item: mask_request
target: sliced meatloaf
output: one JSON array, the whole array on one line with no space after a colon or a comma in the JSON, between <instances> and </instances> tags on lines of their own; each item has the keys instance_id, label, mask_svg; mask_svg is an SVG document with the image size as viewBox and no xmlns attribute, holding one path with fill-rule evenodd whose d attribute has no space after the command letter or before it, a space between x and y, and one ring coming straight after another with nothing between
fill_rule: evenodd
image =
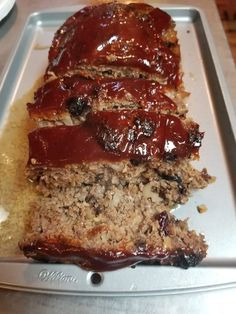
<instances>
[{"instance_id":1,"label":"sliced meatloaf","mask_svg":"<svg viewBox=\"0 0 236 314\"><path fill-rule=\"evenodd\" d=\"M179 204L185 203L193 190L206 187L213 179L204 168L201 172L192 167L188 159L184 158L183 152L188 154L193 151L196 155L196 147L189 147L178 151L172 147L174 160L170 160L171 153L168 147L168 159L164 154L166 147L162 142L156 147L156 155L143 155L124 152L115 153L101 145L90 127L83 126L59 126L52 128L40 128L29 134L29 159L27 172L29 179L37 184L38 191L45 196L57 194L61 189L76 188L79 192L76 199L80 202L86 200L95 207L104 208L104 201L108 207L114 202L114 206L117 206L115 199L124 193L131 193L133 198L138 197L140 202L140 207L151 207L156 211L168 210ZM147 153L153 145L146 143ZM169 138L166 132L166 142ZM179 135L178 140L182 140Z\"/></svg>"},{"instance_id":2,"label":"sliced meatloaf","mask_svg":"<svg viewBox=\"0 0 236 314\"><path fill-rule=\"evenodd\" d=\"M179 204L184 204L195 190L204 188L214 180L205 169L199 171L193 168L190 163L185 161L167 162L141 162L139 163L135 160L126 160L121 162L102 162L82 163L79 165L69 165L62 167L30 166L27 171L29 180L36 183L37 189L42 196L55 196L63 190L75 188L76 201L80 202L82 207L83 202L90 203L94 210L103 210L104 208L122 205L125 209L126 205L130 208L130 204L126 202L125 195L129 195L133 199L137 198L139 208L146 207L151 207L153 211L160 211L173 209Z\"/></svg>"},{"instance_id":3,"label":"sliced meatloaf","mask_svg":"<svg viewBox=\"0 0 236 314\"><path fill-rule=\"evenodd\" d=\"M40 127L29 134L29 157L26 173L38 192L38 199L32 206L24 239L19 244L26 256L35 259L56 262L70 262L95 271L112 270L142 262L184 267L195 266L206 256L207 246L203 236L189 229L186 221L177 220L170 212L179 204L185 204L194 190L204 188L214 180L204 168L201 172L192 167L191 160L198 159L203 133L199 131L199 125L186 116L187 110L185 103L187 94L184 90L180 68L180 51L173 21L168 14L147 4L122 4L113 2L84 8L69 18L56 33L49 54L49 63L45 76L45 84L35 93L34 102L27 105L30 117L38 122Z\"/></svg>"},{"instance_id":4,"label":"sliced meatloaf","mask_svg":"<svg viewBox=\"0 0 236 314\"><path fill-rule=\"evenodd\" d=\"M176 87L181 84L180 63L180 52L173 20L168 14L159 9L146 4L137 3L125 4L115 2L85 7L69 18L64 24L56 33L51 47L49 53L49 65L46 72L46 78L51 76L55 77L76 74L80 74L85 77L95 78L100 77L128 77L154 79L162 83Z\"/></svg>"},{"instance_id":5,"label":"sliced meatloaf","mask_svg":"<svg viewBox=\"0 0 236 314\"><path fill-rule=\"evenodd\" d=\"M39 192L39 200L32 208L25 238L21 241L20 246L26 256L41 260L56 262L69 262L78 264L82 267L96 271L112 270L141 262L166 264L184 267L194 266L202 260L206 255L207 246L202 235L198 235L193 231L189 231L186 221L181 221L174 218L168 211L178 204L186 202L191 192L195 189L205 187L212 179L205 170L201 172L194 170L186 159L178 158L174 161L164 161L157 158L150 160L143 159L140 155L135 159L128 159L127 155L113 153L99 144L92 128L82 125L78 126L62 126L36 129L29 136L30 156L28 166L28 178L35 183Z\"/></svg>"},{"instance_id":6,"label":"sliced meatloaf","mask_svg":"<svg viewBox=\"0 0 236 314\"><path fill-rule=\"evenodd\" d=\"M199 126L192 121L182 120L175 116L158 114L141 110L127 111L123 111L107 112L107 111L90 114L85 124L74 126L62 126L38 128L29 134L29 160L31 164L53 166L65 166L65 161L69 164L85 162L100 161L104 160L117 162L126 159L134 159L147 161L151 161L156 159L165 160L176 160L190 157L194 159L198 158L198 153L203 135L199 130Z\"/></svg>"},{"instance_id":7,"label":"sliced meatloaf","mask_svg":"<svg viewBox=\"0 0 236 314\"><path fill-rule=\"evenodd\" d=\"M198 235L193 231L189 231L186 221L177 220L170 213L153 211L151 207L138 207L138 198L134 198L129 194L125 195L129 208L118 206L109 207L105 210L96 210L89 204L76 202L74 196L78 191L70 189L59 192L57 196L43 198L41 204L32 209L26 237L21 241L20 246L26 256L31 258L53 262L68 262L77 264L86 269L96 271L113 270L138 263L144 261L148 263L157 263L165 265L173 265L186 268L197 265L206 255L207 246L202 235Z\"/></svg>"},{"instance_id":8,"label":"sliced meatloaf","mask_svg":"<svg viewBox=\"0 0 236 314\"><path fill-rule=\"evenodd\" d=\"M153 81L142 79L131 79L127 78L119 79L99 79L95 80L87 79L75 75L71 77L62 77L46 83L35 92L34 102L27 104L28 111L31 118L39 122L39 126L64 124L66 125L79 124L85 121L88 112L93 111L128 109L143 109L147 111L152 111L162 113L170 113L184 116L187 110L185 103L185 99L188 94L182 90L176 90Z\"/></svg>"}]
</instances>

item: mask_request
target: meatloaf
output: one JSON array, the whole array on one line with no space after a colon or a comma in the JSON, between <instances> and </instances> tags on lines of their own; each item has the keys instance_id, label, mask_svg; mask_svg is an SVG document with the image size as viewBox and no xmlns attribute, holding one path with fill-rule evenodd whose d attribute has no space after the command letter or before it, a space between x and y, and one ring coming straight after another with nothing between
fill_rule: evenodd
<instances>
[{"instance_id":1,"label":"meatloaf","mask_svg":"<svg viewBox=\"0 0 236 314\"><path fill-rule=\"evenodd\" d=\"M121 154L115 154L103 148L91 132L91 128L87 128L83 126L61 126L36 129L29 135L30 153L28 168L29 179L36 184L40 196L38 203L33 205L26 236L19 245L26 256L37 259L58 262L70 262L78 264L82 267L98 271L115 269L143 261L174 265L184 267L193 266L206 256L207 246L202 235L198 235L193 231L189 231L186 221L176 220L168 211L178 204L186 202L191 192L195 189L205 187L212 179L204 169L200 172L192 168L189 162L184 159L178 158L174 161L161 160L156 158L151 161L143 159L138 156L136 160L129 159Z\"/></svg>"},{"instance_id":2,"label":"meatloaf","mask_svg":"<svg viewBox=\"0 0 236 314\"><path fill-rule=\"evenodd\" d=\"M173 21L168 14L147 4L131 4L109 3L84 8L68 19L56 33L49 54L49 64L46 71L44 84L35 94L34 101L27 105L30 117L38 122L38 128L29 133L29 157L26 174L38 192L38 201L32 205L24 239L19 244L26 256L45 261L75 263L84 268L97 271L112 270L141 262L180 266L185 268L196 265L206 256L207 246L203 235L189 230L187 222L176 219L170 211L179 204L184 204L195 190L204 188L215 179L204 169L200 171L191 166L191 160L199 159L199 153L204 133L199 131L199 125L187 116L186 94L182 81L179 46Z\"/></svg>"},{"instance_id":3,"label":"meatloaf","mask_svg":"<svg viewBox=\"0 0 236 314\"><path fill-rule=\"evenodd\" d=\"M100 213L91 210L91 206L79 206L73 201L68 206L64 199L68 197L69 190L58 193L58 197L52 197L44 199L40 207L32 208L31 218L26 239L19 244L26 256L36 259L53 262L74 263L79 265L83 268L98 271L113 270L141 262L180 266L186 268L197 265L206 255L207 246L202 235L198 235L193 231L188 231L187 222L175 219L171 214L166 212L156 213L148 208L136 208L127 195L127 199L130 203L130 210L125 210L117 206ZM72 199L75 191L71 192Z\"/></svg>"},{"instance_id":4,"label":"meatloaf","mask_svg":"<svg viewBox=\"0 0 236 314\"><path fill-rule=\"evenodd\" d=\"M174 87L179 86L182 82L180 70L180 52L173 20L168 14L161 10L146 4L137 3L125 4L113 2L94 6L89 6L82 9L71 17L60 27L56 33L49 52L49 64L46 73L46 78L53 77L76 74L80 74L85 77L95 78L100 77L128 77L154 79L164 84L168 84Z\"/></svg>"},{"instance_id":5,"label":"meatloaf","mask_svg":"<svg viewBox=\"0 0 236 314\"><path fill-rule=\"evenodd\" d=\"M87 79L77 75L69 77L65 76L46 83L37 90L34 97L34 102L26 104L30 117L38 122L39 126L60 125L62 124L67 125L79 124L85 121L89 111L99 111L125 109L143 109L147 111L153 111L159 113L170 113L178 115L185 116L187 109L185 100L188 95L181 87L177 90L165 85L162 85L155 81L140 79L133 79L127 78L115 79L111 78L109 79L103 78L95 80Z\"/></svg>"}]
</instances>

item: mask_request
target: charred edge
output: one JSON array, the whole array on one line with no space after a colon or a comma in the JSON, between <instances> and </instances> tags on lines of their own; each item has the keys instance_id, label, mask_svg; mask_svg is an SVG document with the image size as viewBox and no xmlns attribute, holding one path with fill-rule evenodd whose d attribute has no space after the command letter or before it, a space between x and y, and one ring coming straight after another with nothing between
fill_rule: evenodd
<instances>
[{"instance_id":1,"label":"charred edge","mask_svg":"<svg viewBox=\"0 0 236 314\"><path fill-rule=\"evenodd\" d=\"M197 131L199 130L192 130L191 132L190 130L189 136L189 140L191 144L193 144L194 147L197 148L201 147L203 136L204 138L204 133L202 132Z\"/></svg>"},{"instance_id":2,"label":"charred edge","mask_svg":"<svg viewBox=\"0 0 236 314\"><path fill-rule=\"evenodd\" d=\"M176 266L180 267L184 269L188 269L189 267L193 267L197 265L204 257L202 254L198 253L193 253L195 252L189 253L185 252L181 250L178 250L173 258L173 265Z\"/></svg>"},{"instance_id":3,"label":"charred edge","mask_svg":"<svg viewBox=\"0 0 236 314\"><path fill-rule=\"evenodd\" d=\"M87 98L77 97L72 97L68 99L67 104L67 108L72 117L79 117L82 113L84 114L89 112L90 110L89 102Z\"/></svg>"},{"instance_id":4,"label":"charred edge","mask_svg":"<svg viewBox=\"0 0 236 314\"><path fill-rule=\"evenodd\" d=\"M196 253L192 252L190 253L186 251L182 251L181 249L172 254L169 254L169 255L166 259L162 260L163 259L156 260L144 261L139 263L139 265L148 265L167 266L169 265L179 267L183 269L187 269L190 267L194 267L198 265L202 260L205 256L204 255L200 253Z\"/></svg>"},{"instance_id":5,"label":"charred edge","mask_svg":"<svg viewBox=\"0 0 236 314\"><path fill-rule=\"evenodd\" d=\"M154 123L151 121L146 119L142 120L140 118L136 118L134 122L134 124L139 130L140 128L144 136L149 137L151 137L153 134L155 130L155 123Z\"/></svg>"}]
</instances>

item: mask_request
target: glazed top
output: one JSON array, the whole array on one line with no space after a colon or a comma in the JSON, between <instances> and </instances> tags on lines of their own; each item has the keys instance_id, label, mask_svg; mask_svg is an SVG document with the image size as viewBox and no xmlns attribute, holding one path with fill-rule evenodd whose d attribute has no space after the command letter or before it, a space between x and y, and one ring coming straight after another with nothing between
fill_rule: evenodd
<instances>
[{"instance_id":1,"label":"glazed top","mask_svg":"<svg viewBox=\"0 0 236 314\"><path fill-rule=\"evenodd\" d=\"M77 164L85 162L94 162L109 161L113 162L132 159L143 161L157 159L171 160L184 157L197 156L203 134L198 129L198 125L192 122L187 125L178 117L168 114L157 114L153 112L147 112L143 110L123 110L119 111L103 111L95 113L90 113L85 123L78 126L61 126L40 128L35 130L29 134L29 165L36 166L63 167L70 164Z\"/></svg>"},{"instance_id":2,"label":"glazed top","mask_svg":"<svg viewBox=\"0 0 236 314\"><path fill-rule=\"evenodd\" d=\"M173 27L173 23L170 16L166 13L159 9L146 4L124 4L110 3L86 7L79 11L67 20L61 28L56 33L51 47L49 53L49 63L48 72L52 72L58 76L75 70L81 66L121 66L139 70L150 73L156 74L164 79L170 84L176 86L179 82L179 64L180 60L179 53L174 52L173 43L164 39L163 33Z\"/></svg>"},{"instance_id":3,"label":"glazed top","mask_svg":"<svg viewBox=\"0 0 236 314\"><path fill-rule=\"evenodd\" d=\"M90 107L97 103L121 103L125 102L134 103L140 108L151 111L160 112L164 111L173 113L177 111L177 105L168 97L163 93L166 91L166 87L154 81L142 79L131 79L127 78L119 79L106 79L92 80L83 78L75 74L74 76L61 78L51 81L39 88L35 94L34 103L27 104L28 110L31 118L46 119L58 119L60 116L69 111L72 116L79 115L80 111L75 109L73 103L76 99L77 106L82 103L83 103ZM74 111L71 110L71 101Z\"/></svg>"}]
</instances>

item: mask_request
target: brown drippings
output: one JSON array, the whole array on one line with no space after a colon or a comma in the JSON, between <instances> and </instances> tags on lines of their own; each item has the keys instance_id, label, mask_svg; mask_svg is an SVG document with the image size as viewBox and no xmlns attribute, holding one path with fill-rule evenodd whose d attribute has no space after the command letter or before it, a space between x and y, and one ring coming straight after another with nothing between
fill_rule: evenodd
<instances>
[{"instance_id":1,"label":"brown drippings","mask_svg":"<svg viewBox=\"0 0 236 314\"><path fill-rule=\"evenodd\" d=\"M44 45L36 44L33 49L36 50L47 50L51 47L48 45Z\"/></svg>"},{"instance_id":2,"label":"brown drippings","mask_svg":"<svg viewBox=\"0 0 236 314\"><path fill-rule=\"evenodd\" d=\"M0 223L0 256L12 256L21 254L21 253L18 247L18 242L22 237L24 233L26 216L29 210L30 203L34 200L35 196L33 187L28 183L25 174L25 167L28 157L28 143L27 134L34 126L28 117L28 114L26 108L26 103L32 99L34 90L39 86L41 80L37 80L32 89L21 98L15 101L12 105L9 111L8 120L0 136L0 172L1 176L0 183L0 208L3 208L8 214L7 219Z\"/></svg>"}]
</instances>

